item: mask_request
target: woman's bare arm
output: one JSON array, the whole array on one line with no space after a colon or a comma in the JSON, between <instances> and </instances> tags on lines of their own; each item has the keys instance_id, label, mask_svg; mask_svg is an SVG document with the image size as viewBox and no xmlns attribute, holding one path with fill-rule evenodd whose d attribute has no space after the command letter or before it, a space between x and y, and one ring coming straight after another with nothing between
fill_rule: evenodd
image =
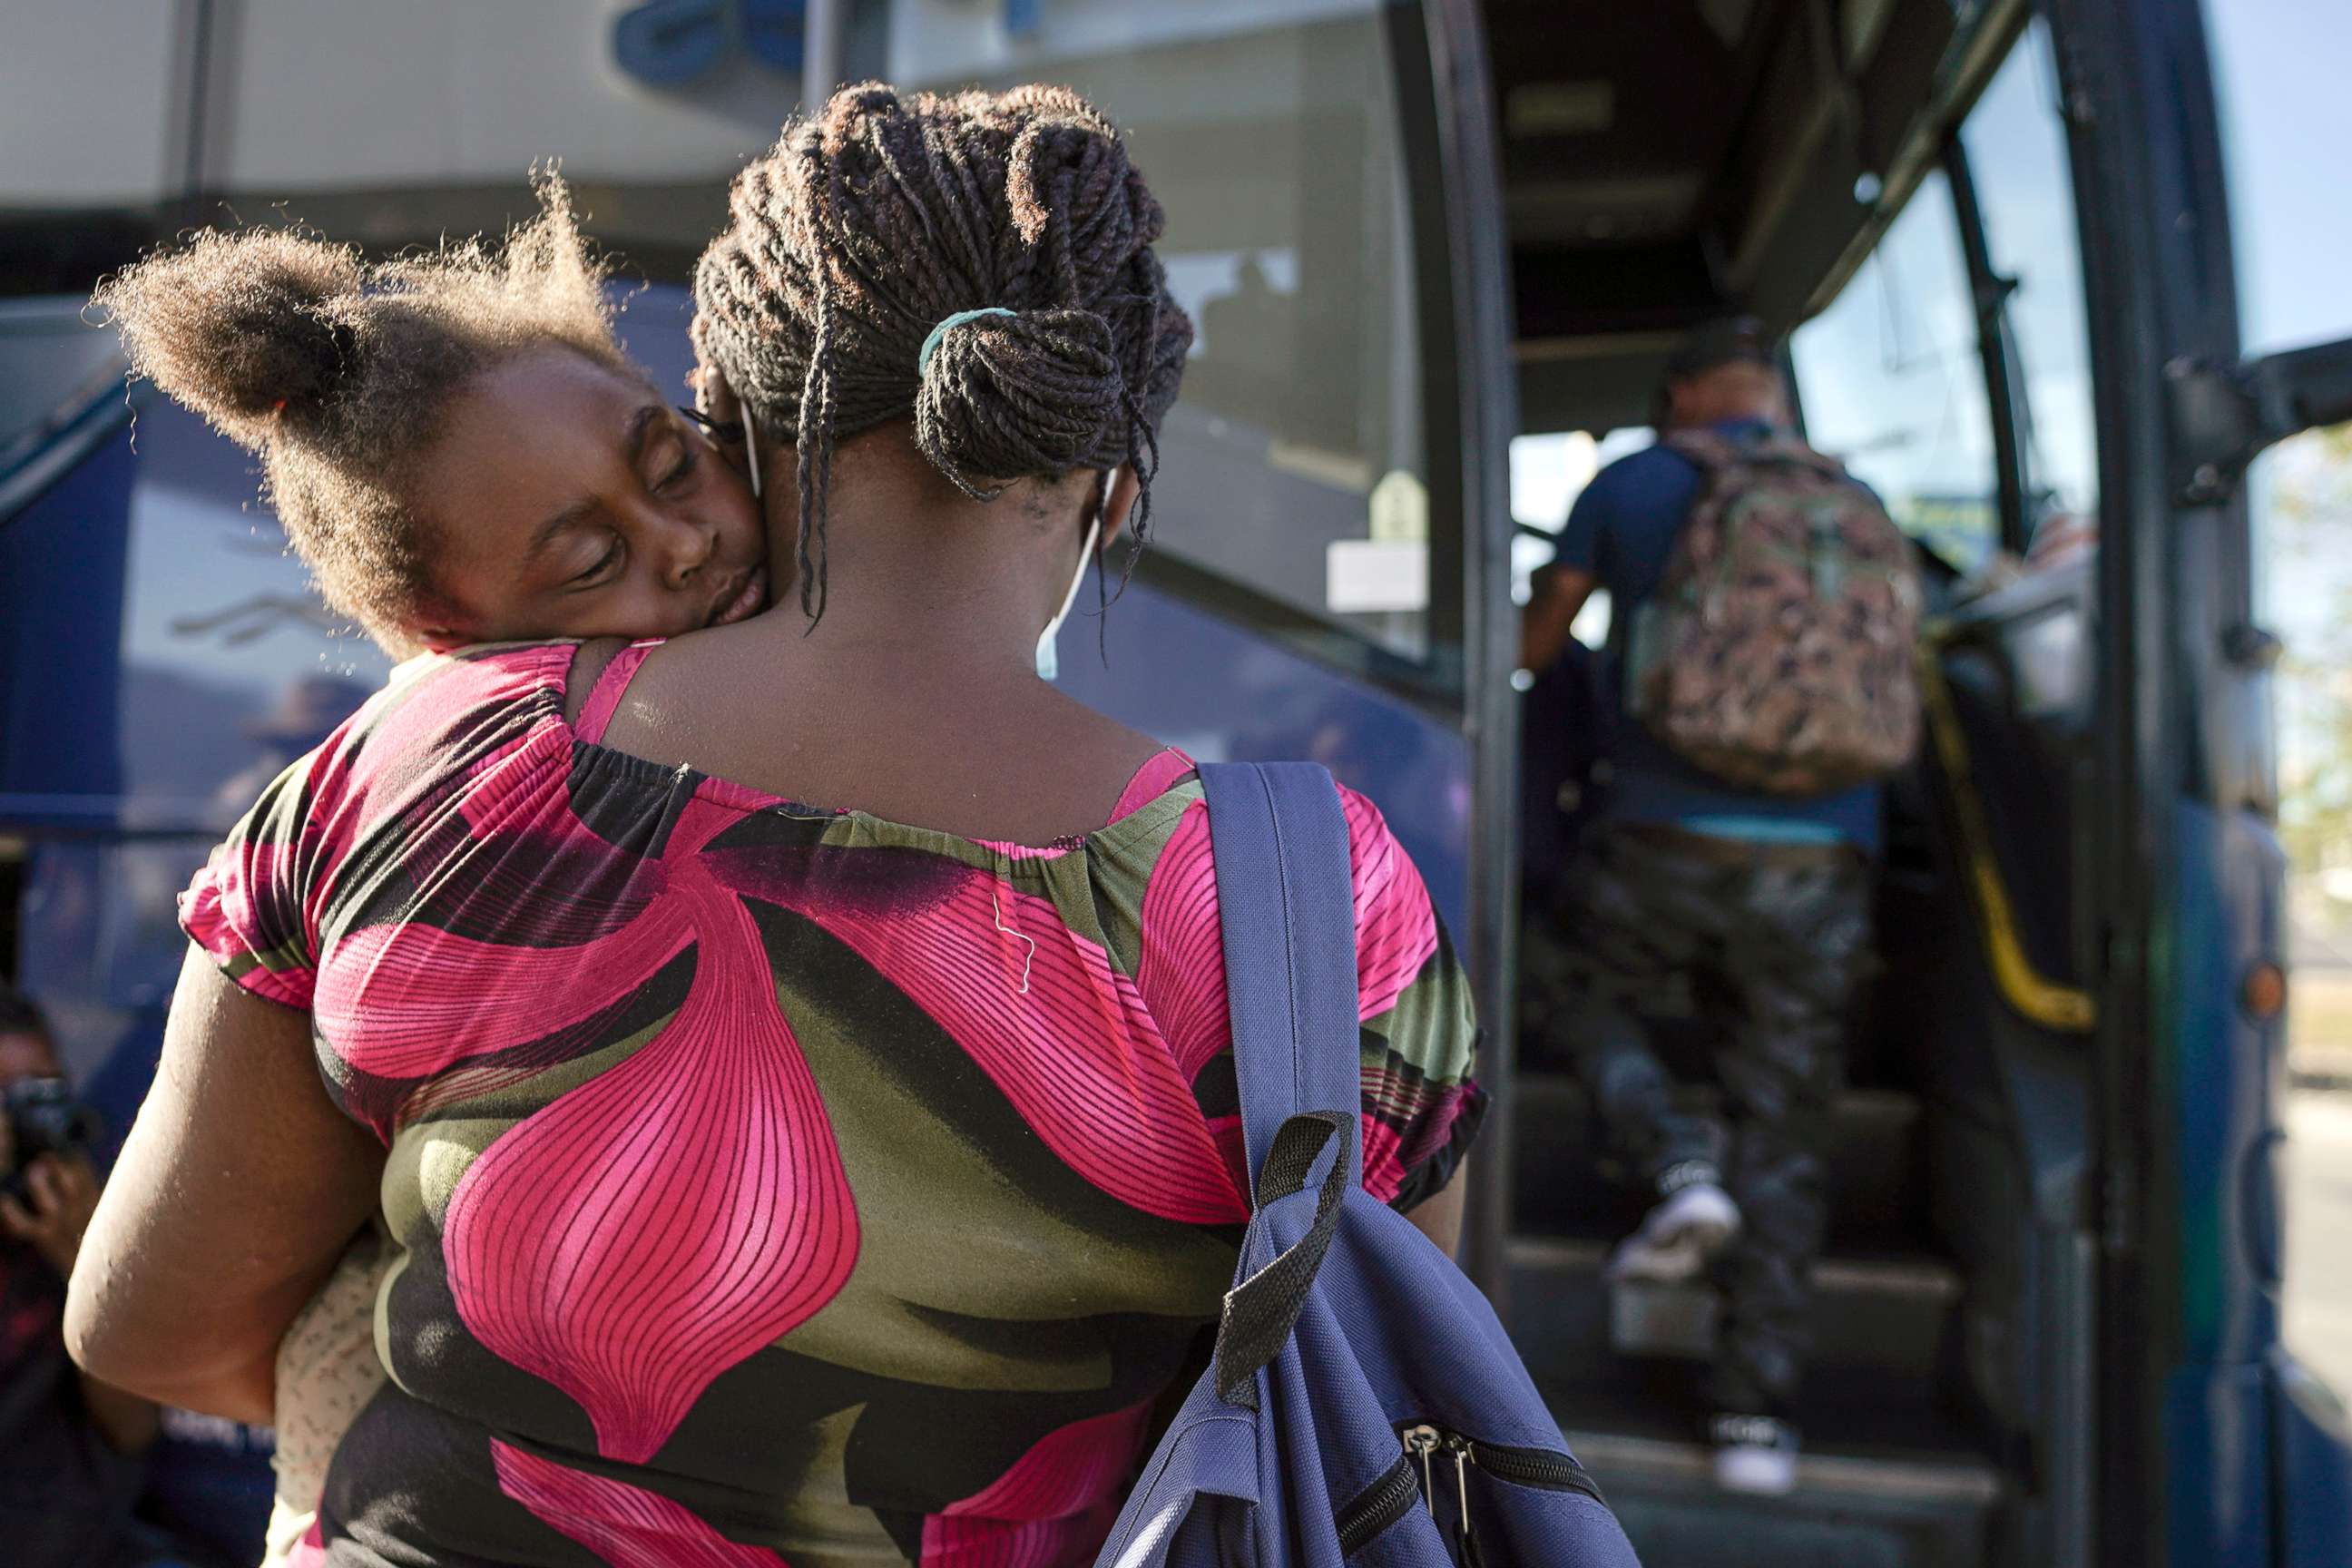
<instances>
[{"instance_id":1,"label":"woman's bare arm","mask_svg":"<svg viewBox=\"0 0 2352 1568\"><path fill-rule=\"evenodd\" d=\"M374 1207L383 1153L373 1137L334 1110L317 1078L307 1016L245 993L192 948L173 1000L156 1079L99 1205L71 1278L65 1327L69 1350L87 1372L121 1389L190 1409L261 1424L272 1419L273 1361L281 1334Z\"/></svg>"},{"instance_id":2,"label":"woman's bare arm","mask_svg":"<svg viewBox=\"0 0 2352 1568\"><path fill-rule=\"evenodd\" d=\"M1406 1217L1451 1258L1458 1253L1464 1224L1467 1183L1468 1160L1463 1159L1446 1187L1410 1210Z\"/></svg>"}]
</instances>

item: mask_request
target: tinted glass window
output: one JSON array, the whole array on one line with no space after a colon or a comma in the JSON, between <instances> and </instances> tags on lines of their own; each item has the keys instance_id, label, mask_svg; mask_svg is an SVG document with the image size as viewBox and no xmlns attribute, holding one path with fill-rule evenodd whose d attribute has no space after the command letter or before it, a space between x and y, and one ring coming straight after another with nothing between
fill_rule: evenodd
<instances>
[{"instance_id":1,"label":"tinted glass window","mask_svg":"<svg viewBox=\"0 0 2352 1568\"><path fill-rule=\"evenodd\" d=\"M2248 350L2267 351L2352 335L2352 292L2344 286L2344 257L2352 251L2352 205L2342 200L2341 149L2352 143L2352 94L2345 90L2345 67L2352 47L2352 26L2339 0L2228 0L2202 7L2217 79L2242 317Z\"/></svg>"},{"instance_id":2,"label":"tinted glass window","mask_svg":"<svg viewBox=\"0 0 2352 1568\"><path fill-rule=\"evenodd\" d=\"M1421 393L1424 382L1391 41L1412 10L1367 0L1187 0L1182 5L1011 5L966 0L854 0L845 6L845 79L881 77L908 87L1063 81L1089 95L1123 126L1170 218L1162 255L1200 332L1184 397L1168 432L1157 521L1165 551L1285 605L1336 640L1420 658L1431 648L1432 524ZM72 49L38 50L47 78L22 128L0 92L0 127L71 143L72 177L29 184L0 170L0 195L32 206L168 199L192 144L201 150L203 183L249 214L274 205L336 237L390 247L505 226L530 209L522 174L531 162L560 154L593 234L652 277L677 279L723 216L724 181L774 135L801 96L803 6L794 0L419 1L398 6L317 6L305 0L241 0L236 27L216 30L207 89L222 110L202 137L171 118L173 60L167 47ZM112 179L89 161L100 152L142 179ZM54 108L75 102L113 107L81 117ZM115 113L127 98L150 112Z\"/></svg>"},{"instance_id":3,"label":"tinted glass window","mask_svg":"<svg viewBox=\"0 0 2352 1568\"><path fill-rule=\"evenodd\" d=\"M327 608L258 493L256 460L159 394L142 393L134 420L108 431L66 477L0 524L0 706L14 716L0 736L0 816L117 820L145 832L184 831L206 841L242 813L278 771L316 743L383 682L391 666L386 655ZM691 305L683 289L659 285L630 292L622 321L630 352L664 384L681 385L691 354L686 333ZM93 346L103 372L113 337L79 321L78 300L9 306L0 325L49 321L59 363L74 368ZM43 657L5 658L28 622Z\"/></svg>"},{"instance_id":4,"label":"tinted glass window","mask_svg":"<svg viewBox=\"0 0 2352 1568\"><path fill-rule=\"evenodd\" d=\"M0 302L0 480L34 457L59 430L87 412L93 400L119 392L122 363L110 335L90 331L79 318L79 301L42 300L28 302Z\"/></svg>"},{"instance_id":5,"label":"tinted glass window","mask_svg":"<svg viewBox=\"0 0 2352 1568\"><path fill-rule=\"evenodd\" d=\"M1876 247L1829 309L1793 334L1791 348L1809 438L1877 490L1894 518L1921 542L1963 571L1979 563L1998 542L1997 486L1990 414L1969 283L1948 182L1938 170L1924 180Z\"/></svg>"},{"instance_id":6,"label":"tinted glass window","mask_svg":"<svg viewBox=\"0 0 2352 1568\"><path fill-rule=\"evenodd\" d=\"M2013 282L2005 308L2010 352L2020 376L2027 417L2022 426L2031 528L2053 509L2086 516L2096 508L2096 457L2084 285L2070 170L2059 113L2055 68L2045 27L2037 20L1994 79L1961 130L1994 270Z\"/></svg>"},{"instance_id":7,"label":"tinted glass window","mask_svg":"<svg viewBox=\"0 0 2352 1568\"><path fill-rule=\"evenodd\" d=\"M1013 51L965 5L937 1L892 6L892 67L900 81L1063 81L1086 94L1127 131L1135 159L1168 211L1161 256L1197 333L1181 397L1165 429L1154 523L1158 548L1410 658L1430 652L1432 518L1422 412L1423 367L1393 62L1382 14L1369 7L1289 5L1108 8L1042 27L1033 47Z\"/></svg>"}]
</instances>

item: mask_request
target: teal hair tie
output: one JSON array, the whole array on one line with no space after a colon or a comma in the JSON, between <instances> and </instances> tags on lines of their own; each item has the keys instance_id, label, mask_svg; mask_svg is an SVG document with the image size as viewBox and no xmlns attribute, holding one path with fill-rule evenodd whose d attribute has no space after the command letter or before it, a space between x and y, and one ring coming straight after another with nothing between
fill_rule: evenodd
<instances>
[{"instance_id":1,"label":"teal hair tie","mask_svg":"<svg viewBox=\"0 0 2352 1568\"><path fill-rule=\"evenodd\" d=\"M933 328L922 344L918 356L918 376L927 374L931 358L943 335L952 328L989 316L1013 316L1017 312L1003 307L988 307L952 313L942 320Z\"/></svg>"}]
</instances>

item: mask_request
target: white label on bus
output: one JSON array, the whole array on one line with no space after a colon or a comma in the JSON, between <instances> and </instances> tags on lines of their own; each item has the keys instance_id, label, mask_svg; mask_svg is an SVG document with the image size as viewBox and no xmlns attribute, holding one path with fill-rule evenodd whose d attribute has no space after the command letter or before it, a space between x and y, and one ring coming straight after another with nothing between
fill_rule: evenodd
<instances>
[{"instance_id":1,"label":"white label on bus","mask_svg":"<svg viewBox=\"0 0 2352 1568\"><path fill-rule=\"evenodd\" d=\"M1425 542L1429 536L1429 502L1426 489L1417 477L1405 469L1394 469L1386 474L1370 490L1368 506L1369 537L1386 542Z\"/></svg>"},{"instance_id":2,"label":"white label on bus","mask_svg":"<svg viewBox=\"0 0 2352 1568\"><path fill-rule=\"evenodd\" d=\"M1344 540L1332 542L1327 549L1327 608L1336 614L1423 611L1428 607L1429 548L1425 542L1410 541Z\"/></svg>"}]
</instances>

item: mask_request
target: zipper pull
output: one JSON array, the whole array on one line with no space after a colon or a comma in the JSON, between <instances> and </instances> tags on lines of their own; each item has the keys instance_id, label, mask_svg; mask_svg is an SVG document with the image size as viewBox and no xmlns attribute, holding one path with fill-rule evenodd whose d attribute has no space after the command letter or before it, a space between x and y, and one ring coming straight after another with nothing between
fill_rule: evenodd
<instances>
[{"instance_id":1,"label":"zipper pull","mask_svg":"<svg viewBox=\"0 0 2352 1568\"><path fill-rule=\"evenodd\" d=\"M1471 1521L1467 1488L1467 1469L1472 1458L1472 1449L1468 1440L1459 1436L1450 1436L1447 1440L1447 1446L1454 1459L1457 1477L1457 1493L1460 1508L1460 1531L1465 1542L1471 1538Z\"/></svg>"},{"instance_id":2,"label":"zipper pull","mask_svg":"<svg viewBox=\"0 0 2352 1568\"><path fill-rule=\"evenodd\" d=\"M1467 1469L1476 1459L1475 1445L1468 1439L1456 1436L1450 1438L1449 1447L1455 1459L1460 1502L1459 1558L1462 1568L1484 1568L1484 1557L1473 1528L1468 1494Z\"/></svg>"},{"instance_id":3,"label":"zipper pull","mask_svg":"<svg viewBox=\"0 0 2352 1568\"><path fill-rule=\"evenodd\" d=\"M1423 1474L1423 1489L1432 1518L1435 1519L1435 1508L1433 1468L1433 1458L1442 1440L1439 1433L1432 1426L1423 1425L1406 1428L1400 1434L1406 1452L1420 1458Z\"/></svg>"}]
</instances>

